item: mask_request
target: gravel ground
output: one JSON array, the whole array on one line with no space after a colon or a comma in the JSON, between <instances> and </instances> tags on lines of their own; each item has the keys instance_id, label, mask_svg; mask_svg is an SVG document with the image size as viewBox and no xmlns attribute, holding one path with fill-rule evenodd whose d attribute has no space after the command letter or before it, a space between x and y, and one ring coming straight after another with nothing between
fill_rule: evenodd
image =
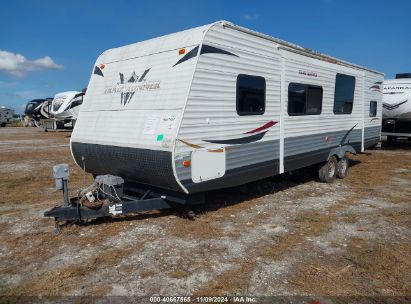
<instances>
[{"instance_id":1,"label":"gravel ground","mask_svg":"<svg viewBox=\"0 0 411 304\"><path fill-rule=\"evenodd\" d=\"M61 194L55 191L51 171L53 164L66 162L70 165L71 173L70 189L74 195L76 187L92 182L92 178L77 168L71 159L69 148L69 132L43 132L35 128L0 128L0 295L6 296L131 295L309 295L335 296L348 295L375 296L408 296L411 290L411 237L410 212L411 176L411 142L400 142L395 146L387 146L352 157L352 166L348 177L331 184L318 183L312 170L304 170L291 177L280 176L253 183L241 188L216 191L207 194L207 204L196 210L197 218L193 221L188 220L181 210L154 211L125 217L91 221L81 226L75 225L65 227L59 236L53 235L53 220L42 218L42 213L61 199Z\"/></svg>"}]
</instances>

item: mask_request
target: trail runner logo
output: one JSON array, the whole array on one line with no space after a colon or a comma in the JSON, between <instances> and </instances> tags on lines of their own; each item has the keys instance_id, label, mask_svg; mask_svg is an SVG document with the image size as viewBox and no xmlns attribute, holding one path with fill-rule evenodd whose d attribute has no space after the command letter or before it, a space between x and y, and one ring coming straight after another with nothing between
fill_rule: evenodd
<instances>
[{"instance_id":1,"label":"trail runner logo","mask_svg":"<svg viewBox=\"0 0 411 304\"><path fill-rule=\"evenodd\" d=\"M116 85L112 86L106 87L103 94L113 94L120 93L121 99L120 101L123 106L127 105L129 103L136 92L157 90L160 89L160 81L150 81L146 80L146 77L151 68L144 71L140 77L134 71L130 77L125 77L123 73L119 73L120 81Z\"/></svg>"}]
</instances>

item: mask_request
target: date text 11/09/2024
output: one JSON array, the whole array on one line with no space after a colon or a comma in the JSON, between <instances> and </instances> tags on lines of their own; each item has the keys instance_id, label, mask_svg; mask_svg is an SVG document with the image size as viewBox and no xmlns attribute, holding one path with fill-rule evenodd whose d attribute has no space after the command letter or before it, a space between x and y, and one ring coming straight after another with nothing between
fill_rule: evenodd
<instances>
[{"instance_id":1,"label":"date text 11/09/2024","mask_svg":"<svg viewBox=\"0 0 411 304\"><path fill-rule=\"evenodd\" d=\"M224 296L192 296L194 297L188 296L154 296L150 298L150 303L256 303L257 301L256 297L242 296L232 296L228 297Z\"/></svg>"}]
</instances>

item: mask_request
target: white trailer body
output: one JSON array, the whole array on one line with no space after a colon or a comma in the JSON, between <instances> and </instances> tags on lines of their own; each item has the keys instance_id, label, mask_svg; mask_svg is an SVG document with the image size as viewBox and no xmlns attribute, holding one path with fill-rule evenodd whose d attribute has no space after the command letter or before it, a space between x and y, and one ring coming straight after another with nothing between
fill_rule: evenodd
<instances>
[{"instance_id":1,"label":"white trailer body","mask_svg":"<svg viewBox=\"0 0 411 304\"><path fill-rule=\"evenodd\" d=\"M382 117L383 121L382 130L382 135L388 136L388 139L394 139L398 137L402 137L411 138L411 73L405 73L403 74L397 74L395 79L384 80L383 89L383 108Z\"/></svg>"},{"instance_id":2,"label":"white trailer body","mask_svg":"<svg viewBox=\"0 0 411 304\"><path fill-rule=\"evenodd\" d=\"M66 91L68 92L63 92L56 94L52 102L52 106L50 112L55 119L59 121L66 122L76 120L83 101L84 92L72 91Z\"/></svg>"},{"instance_id":3,"label":"white trailer body","mask_svg":"<svg viewBox=\"0 0 411 304\"><path fill-rule=\"evenodd\" d=\"M383 74L302 48L298 46L237 26L225 21L220 22L106 51L97 59L71 140L72 155L78 165L94 175L109 174L120 176L125 180L125 188L142 185L189 194L238 185L325 161L334 155L340 158L346 152L360 152L380 141L381 115L381 89Z\"/></svg>"}]
</instances>

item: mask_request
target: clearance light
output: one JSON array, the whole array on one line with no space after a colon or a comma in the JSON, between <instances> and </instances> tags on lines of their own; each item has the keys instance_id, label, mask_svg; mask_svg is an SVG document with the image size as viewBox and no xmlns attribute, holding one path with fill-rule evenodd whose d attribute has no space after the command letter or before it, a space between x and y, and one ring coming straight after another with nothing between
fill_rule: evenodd
<instances>
[{"instance_id":1,"label":"clearance light","mask_svg":"<svg viewBox=\"0 0 411 304\"><path fill-rule=\"evenodd\" d=\"M99 68L100 66L100 69L104 69L105 67L105 65L104 64L100 64Z\"/></svg>"},{"instance_id":2,"label":"clearance light","mask_svg":"<svg viewBox=\"0 0 411 304\"><path fill-rule=\"evenodd\" d=\"M183 166L186 167L190 167L191 163L191 161L189 160L184 160L182 163Z\"/></svg>"},{"instance_id":3,"label":"clearance light","mask_svg":"<svg viewBox=\"0 0 411 304\"><path fill-rule=\"evenodd\" d=\"M179 55L185 54L185 48L181 48L180 50L179 48Z\"/></svg>"}]
</instances>

